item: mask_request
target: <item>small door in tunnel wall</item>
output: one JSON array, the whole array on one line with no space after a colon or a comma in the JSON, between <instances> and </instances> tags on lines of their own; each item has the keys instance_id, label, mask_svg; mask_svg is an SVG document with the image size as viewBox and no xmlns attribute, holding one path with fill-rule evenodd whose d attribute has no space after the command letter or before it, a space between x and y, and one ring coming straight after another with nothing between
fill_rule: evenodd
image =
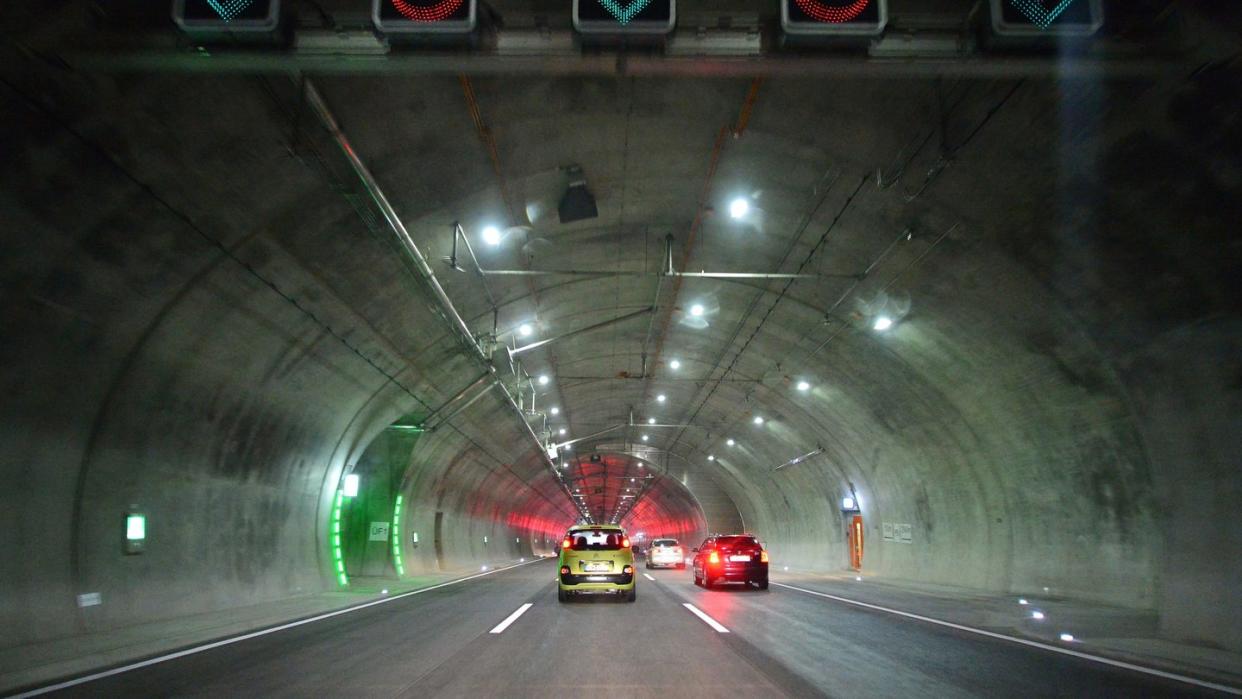
<instances>
[{"instance_id":1,"label":"small door in tunnel wall","mask_svg":"<svg viewBox=\"0 0 1242 699\"><path fill-rule=\"evenodd\" d=\"M437 565L438 569L445 570L442 536L443 517L444 513L439 511L435 513L434 528L434 546Z\"/></svg>"},{"instance_id":2,"label":"small door in tunnel wall","mask_svg":"<svg viewBox=\"0 0 1242 699\"><path fill-rule=\"evenodd\" d=\"M850 567L856 570L860 570L862 563L864 547L863 543L864 539L863 534L863 519L861 515L853 515L849 520L847 526L847 539Z\"/></svg>"}]
</instances>

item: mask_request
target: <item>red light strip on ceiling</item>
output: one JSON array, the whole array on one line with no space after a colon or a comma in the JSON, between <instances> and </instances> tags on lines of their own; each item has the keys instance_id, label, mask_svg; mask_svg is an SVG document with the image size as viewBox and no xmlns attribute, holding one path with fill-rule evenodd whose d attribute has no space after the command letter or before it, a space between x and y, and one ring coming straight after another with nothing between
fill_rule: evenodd
<instances>
[{"instance_id":1,"label":"red light strip on ceiling","mask_svg":"<svg viewBox=\"0 0 1242 699\"><path fill-rule=\"evenodd\" d=\"M865 10L872 0L855 0L844 6L828 6L817 0L795 0L798 7L802 12L820 22L835 23L841 23L848 22L854 19Z\"/></svg>"},{"instance_id":2,"label":"red light strip on ceiling","mask_svg":"<svg viewBox=\"0 0 1242 699\"><path fill-rule=\"evenodd\" d=\"M425 7L416 5L404 0L391 0L394 7L404 16L412 21L423 22L433 22L446 19L460 8L465 0L442 0Z\"/></svg>"}]
</instances>

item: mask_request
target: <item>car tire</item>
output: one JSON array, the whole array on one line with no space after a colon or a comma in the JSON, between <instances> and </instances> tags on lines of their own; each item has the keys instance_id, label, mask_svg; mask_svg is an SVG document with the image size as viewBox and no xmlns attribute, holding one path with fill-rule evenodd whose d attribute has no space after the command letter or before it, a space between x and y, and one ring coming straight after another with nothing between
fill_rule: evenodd
<instances>
[{"instance_id":1,"label":"car tire","mask_svg":"<svg viewBox=\"0 0 1242 699\"><path fill-rule=\"evenodd\" d=\"M564 603L569 601L569 593L563 589L558 586L558 602Z\"/></svg>"},{"instance_id":2,"label":"car tire","mask_svg":"<svg viewBox=\"0 0 1242 699\"><path fill-rule=\"evenodd\" d=\"M625 597L625 601L628 603L632 603L636 601L636 586L629 590Z\"/></svg>"},{"instance_id":3,"label":"car tire","mask_svg":"<svg viewBox=\"0 0 1242 699\"><path fill-rule=\"evenodd\" d=\"M756 585L759 590L766 590L769 588L768 577L763 578L755 581Z\"/></svg>"},{"instance_id":4,"label":"car tire","mask_svg":"<svg viewBox=\"0 0 1242 699\"><path fill-rule=\"evenodd\" d=\"M645 568L649 570L653 568L653 567L650 562L651 561L647 561L645 565Z\"/></svg>"},{"instance_id":5,"label":"car tire","mask_svg":"<svg viewBox=\"0 0 1242 699\"><path fill-rule=\"evenodd\" d=\"M702 586L702 582L697 572L693 572L693 579L694 585L698 586Z\"/></svg>"},{"instance_id":6,"label":"car tire","mask_svg":"<svg viewBox=\"0 0 1242 699\"><path fill-rule=\"evenodd\" d=\"M713 582L709 574L705 572L703 578L703 586L705 589L712 590Z\"/></svg>"}]
</instances>

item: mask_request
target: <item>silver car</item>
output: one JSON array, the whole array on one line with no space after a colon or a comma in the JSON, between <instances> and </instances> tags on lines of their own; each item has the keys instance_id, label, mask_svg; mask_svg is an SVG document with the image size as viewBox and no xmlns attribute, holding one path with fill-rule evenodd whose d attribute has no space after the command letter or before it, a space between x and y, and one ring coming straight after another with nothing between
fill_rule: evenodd
<instances>
[{"instance_id":1,"label":"silver car","mask_svg":"<svg viewBox=\"0 0 1242 699\"><path fill-rule=\"evenodd\" d=\"M648 569L659 567L673 567L683 570L686 566L684 549L676 539L668 538L654 539L648 548L646 556L646 565Z\"/></svg>"}]
</instances>

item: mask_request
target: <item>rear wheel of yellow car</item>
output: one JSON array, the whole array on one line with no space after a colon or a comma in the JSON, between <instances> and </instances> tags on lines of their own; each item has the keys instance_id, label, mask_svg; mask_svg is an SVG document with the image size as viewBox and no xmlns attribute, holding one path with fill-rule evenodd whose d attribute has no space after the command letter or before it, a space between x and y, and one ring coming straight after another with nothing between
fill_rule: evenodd
<instances>
[{"instance_id":1,"label":"rear wheel of yellow car","mask_svg":"<svg viewBox=\"0 0 1242 699\"><path fill-rule=\"evenodd\" d=\"M636 586L629 590L625 597L625 601L631 603L636 602Z\"/></svg>"},{"instance_id":2,"label":"rear wheel of yellow car","mask_svg":"<svg viewBox=\"0 0 1242 699\"><path fill-rule=\"evenodd\" d=\"M569 601L569 593L562 588L558 588L558 601L563 603Z\"/></svg>"}]
</instances>

